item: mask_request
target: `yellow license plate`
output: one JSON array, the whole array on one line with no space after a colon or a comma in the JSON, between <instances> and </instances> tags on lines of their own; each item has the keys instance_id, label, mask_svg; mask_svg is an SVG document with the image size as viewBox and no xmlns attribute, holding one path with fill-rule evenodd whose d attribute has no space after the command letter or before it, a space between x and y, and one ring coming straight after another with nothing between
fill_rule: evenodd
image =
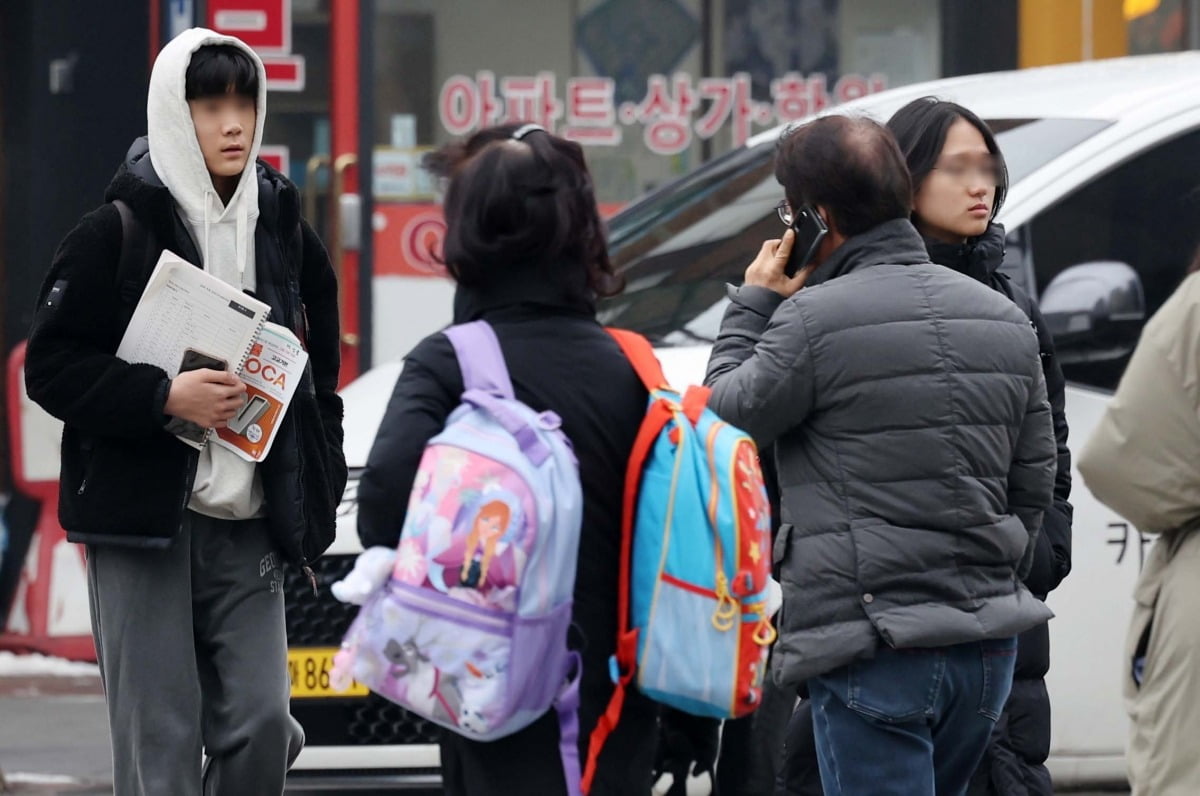
<instances>
[{"instance_id":1,"label":"yellow license plate","mask_svg":"<svg viewBox=\"0 0 1200 796\"><path fill-rule=\"evenodd\" d=\"M292 698L337 697L363 696L369 693L367 687L355 681L346 689L341 691L334 689L330 681L330 673L333 667L333 658L338 649L332 648L297 648L288 650L288 670Z\"/></svg>"}]
</instances>

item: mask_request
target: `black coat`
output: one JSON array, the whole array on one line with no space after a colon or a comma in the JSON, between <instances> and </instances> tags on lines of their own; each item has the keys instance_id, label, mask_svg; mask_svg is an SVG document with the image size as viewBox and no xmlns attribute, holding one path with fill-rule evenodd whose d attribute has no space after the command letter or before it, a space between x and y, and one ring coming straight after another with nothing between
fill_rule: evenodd
<instances>
[{"instance_id":1,"label":"black coat","mask_svg":"<svg viewBox=\"0 0 1200 796\"><path fill-rule=\"evenodd\" d=\"M927 240L927 246L932 260L973 277L1008 295L1028 316L1037 333L1058 450L1058 456L1053 503L1045 512L1032 568L1025 582L1032 592L1043 599L1070 571L1073 509L1069 501L1071 485L1071 457L1067 446L1068 428L1065 412L1065 379L1054 351L1053 341L1036 302L998 270L1004 257L1004 229L993 224L984 235L958 247ZM1049 630L1045 623L1020 635L1013 690L969 793L974 795L991 794L1022 796L1053 793L1044 762L1048 758L1050 743L1050 702L1043 680L1050 666Z\"/></svg>"},{"instance_id":2,"label":"black coat","mask_svg":"<svg viewBox=\"0 0 1200 796\"><path fill-rule=\"evenodd\" d=\"M166 247L193 263L201 259L150 159L145 138L136 140L106 192L106 204L86 215L60 245L41 290L26 357L26 385L31 398L64 422L58 516L71 541L166 548L178 532L194 480L198 454L165 431L163 410L169 386L167 374L155 365L123 363L114 354L160 251ZM316 559L333 540L336 509L345 486L346 469L342 447L342 403L336 392L339 364L337 285L328 256L313 230L300 219L298 191L285 177L261 161L257 163L260 213L255 232L257 296L271 307L271 320L291 328L305 343L311 360L268 457L260 466L273 536L286 557L301 565ZM124 200L149 235L149 258L129 284L117 284L124 231L112 200Z\"/></svg>"},{"instance_id":3,"label":"black coat","mask_svg":"<svg viewBox=\"0 0 1200 796\"><path fill-rule=\"evenodd\" d=\"M587 739L613 692L607 660L615 652L622 493L627 462L647 405L647 393L613 339L596 322L590 301L569 299L556 287L518 276L503 289L484 293L460 287L456 299L455 322L486 319L496 331L517 397L536 411L553 410L561 416L564 430L578 456L584 499L583 522L574 595L573 622L584 663L579 717L581 760L586 760ZM442 429L449 414L459 404L464 385L451 343L442 333L425 338L407 356L358 488L359 534L364 547L397 545L409 497L425 444ZM449 792L506 793L506 775L522 776L522 792L553 792L534 770L548 766L550 779L560 768L555 748L543 748L545 739L557 735L534 726L496 744L483 744L447 734L457 768L476 770L451 772ZM594 794L649 792L656 710L646 698L631 690L627 695L622 721L604 748Z\"/></svg>"}]
</instances>

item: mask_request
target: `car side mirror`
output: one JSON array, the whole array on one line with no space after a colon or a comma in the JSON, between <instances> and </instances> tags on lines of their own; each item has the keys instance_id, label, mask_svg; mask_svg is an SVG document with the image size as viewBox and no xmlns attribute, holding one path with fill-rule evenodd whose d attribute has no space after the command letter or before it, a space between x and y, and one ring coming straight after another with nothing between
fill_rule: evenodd
<instances>
[{"instance_id":1,"label":"car side mirror","mask_svg":"<svg viewBox=\"0 0 1200 796\"><path fill-rule=\"evenodd\" d=\"M1062 363L1107 361L1118 359L1130 353L1136 344L1145 319L1146 309L1143 287L1136 271L1126 263L1114 261L1096 261L1071 266L1058 274L1042 292L1040 309L1054 340L1056 351Z\"/></svg>"}]
</instances>

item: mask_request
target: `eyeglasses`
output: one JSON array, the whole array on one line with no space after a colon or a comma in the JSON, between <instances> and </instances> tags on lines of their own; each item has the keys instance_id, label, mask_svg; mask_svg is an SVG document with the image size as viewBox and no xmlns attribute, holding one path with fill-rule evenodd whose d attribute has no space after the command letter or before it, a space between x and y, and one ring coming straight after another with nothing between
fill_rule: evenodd
<instances>
[{"instance_id":1,"label":"eyeglasses","mask_svg":"<svg viewBox=\"0 0 1200 796\"><path fill-rule=\"evenodd\" d=\"M780 219L785 226L791 226L794 219L793 213L786 199L783 199L774 207Z\"/></svg>"},{"instance_id":2,"label":"eyeglasses","mask_svg":"<svg viewBox=\"0 0 1200 796\"><path fill-rule=\"evenodd\" d=\"M1002 181L1002 176L999 166L994 162L977 163L955 162L950 162L941 166L935 166L932 170L938 171L955 181L963 185L972 184L972 175L977 175L977 181L973 184L983 184L989 187L998 187Z\"/></svg>"}]
</instances>

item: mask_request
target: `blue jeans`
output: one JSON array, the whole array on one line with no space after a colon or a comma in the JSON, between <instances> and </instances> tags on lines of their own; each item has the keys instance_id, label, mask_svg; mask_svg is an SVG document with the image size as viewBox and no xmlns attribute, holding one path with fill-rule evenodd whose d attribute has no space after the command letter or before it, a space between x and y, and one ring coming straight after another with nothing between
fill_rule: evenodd
<instances>
[{"instance_id":1,"label":"blue jeans","mask_svg":"<svg viewBox=\"0 0 1200 796\"><path fill-rule=\"evenodd\" d=\"M809 681L816 744L822 784L826 796L887 796L961 796L984 752L991 732L1009 695L1016 658L1016 638L1008 638L938 648L897 650L883 645L875 658L857 661Z\"/></svg>"}]
</instances>

